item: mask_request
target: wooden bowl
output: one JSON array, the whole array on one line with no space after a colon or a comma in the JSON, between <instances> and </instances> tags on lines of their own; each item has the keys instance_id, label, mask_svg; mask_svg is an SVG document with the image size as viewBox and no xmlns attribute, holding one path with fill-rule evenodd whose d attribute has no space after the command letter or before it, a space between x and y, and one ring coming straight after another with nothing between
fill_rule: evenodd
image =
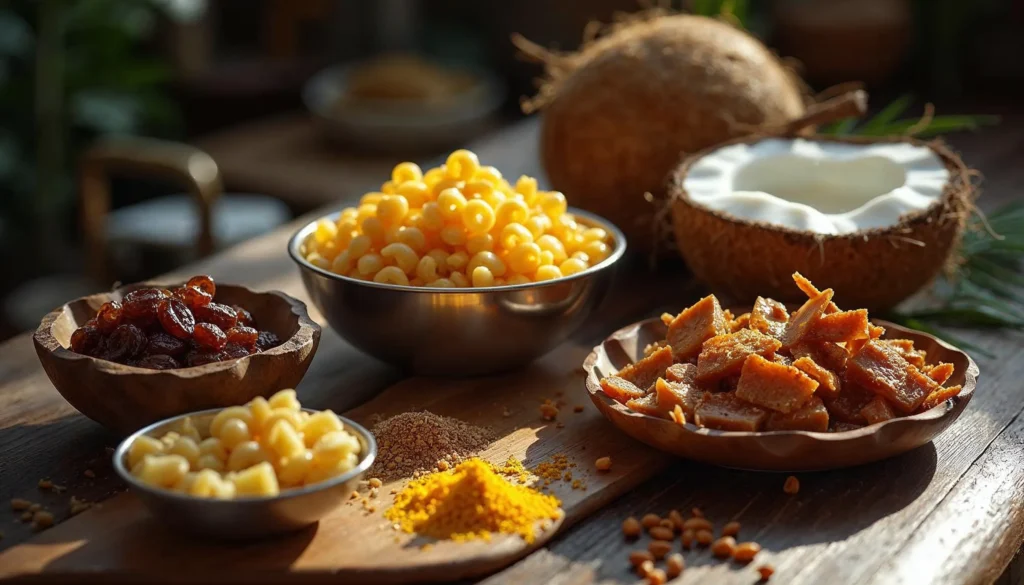
<instances>
[{"instance_id":1,"label":"wooden bowl","mask_svg":"<svg viewBox=\"0 0 1024 585\"><path fill-rule=\"evenodd\" d=\"M321 330L309 317L304 303L279 292L255 292L243 287L217 284L216 301L230 305L240 305L250 312L261 330L270 330L283 341L280 345L246 357L198 366L167 370L156 370L134 367L76 353L68 349L72 333L95 315L98 309L107 301L120 300L131 290L153 286L163 288L167 286L140 283L71 301L45 316L33 337L38 357L50 380L65 399L83 414L118 433L127 434L156 421L189 412L243 404L257 396L268 396L280 389L294 387L303 377L318 346Z\"/></svg>"},{"instance_id":2,"label":"wooden bowl","mask_svg":"<svg viewBox=\"0 0 1024 585\"><path fill-rule=\"evenodd\" d=\"M583 365L587 373L586 387L594 404L614 425L634 438L659 449L685 458L726 467L771 471L807 471L848 467L884 459L926 444L952 423L964 409L975 389L980 370L968 354L930 335L883 321L875 321L886 328L886 337L911 339L918 348L927 350L929 361L951 362L956 369L947 384L963 386L959 395L925 412L844 432L824 433L801 431L739 432L708 429L690 423L680 425L669 420L638 413L613 400L602 391L598 380L641 358L645 345L665 338L667 328L658 317L626 326L615 332L590 353Z\"/></svg>"}]
</instances>

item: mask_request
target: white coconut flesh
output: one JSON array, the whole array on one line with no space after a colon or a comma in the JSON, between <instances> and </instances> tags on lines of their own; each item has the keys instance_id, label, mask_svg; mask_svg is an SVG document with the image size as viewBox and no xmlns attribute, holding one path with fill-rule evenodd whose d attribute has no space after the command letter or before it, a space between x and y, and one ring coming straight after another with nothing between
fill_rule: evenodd
<instances>
[{"instance_id":1,"label":"white coconut flesh","mask_svg":"<svg viewBox=\"0 0 1024 585\"><path fill-rule=\"evenodd\" d=\"M707 208L724 212L738 218L827 235L837 235L896 225L904 215L928 208L941 198L951 174L942 161L930 148L904 143L854 144L796 139L768 139L725 146L695 161L685 176L683 187L693 201Z\"/></svg>"}]
</instances>

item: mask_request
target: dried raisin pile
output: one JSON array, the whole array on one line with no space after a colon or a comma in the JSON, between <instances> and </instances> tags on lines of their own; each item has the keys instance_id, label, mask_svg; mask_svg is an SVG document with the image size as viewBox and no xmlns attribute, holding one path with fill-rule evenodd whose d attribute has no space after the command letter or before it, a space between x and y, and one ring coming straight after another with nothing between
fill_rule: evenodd
<instances>
[{"instance_id":1,"label":"dried raisin pile","mask_svg":"<svg viewBox=\"0 0 1024 585\"><path fill-rule=\"evenodd\" d=\"M120 301L110 301L99 308L97 315L71 335L70 349L81 354L138 367L160 370L195 366L244 357L280 345L280 339L272 332L259 329L252 315L243 307L215 302L216 284L210 276L200 274L174 290L148 288L131 291Z\"/></svg>"}]
</instances>

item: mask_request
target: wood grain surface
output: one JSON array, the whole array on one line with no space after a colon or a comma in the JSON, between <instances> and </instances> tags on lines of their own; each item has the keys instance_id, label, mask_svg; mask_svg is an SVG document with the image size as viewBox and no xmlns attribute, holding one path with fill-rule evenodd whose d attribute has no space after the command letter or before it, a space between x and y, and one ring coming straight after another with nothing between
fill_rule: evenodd
<instances>
[{"instance_id":1,"label":"wood grain surface","mask_svg":"<svg viewBox=\"0 0 1024 585\"><path fill-rule=\"evenodd\" d=\"M956 333L994 354L994 359L975 355L982 372L976 394L960 419L932 443L893 459L846 470L800 474L802 490L793 497L781 492L785 474L742 472L673 460L669 467L557 535L546 547L489 579L485 583L557 583L636 582L625 557L647 542L625 543L618 528L625 516L700 506L717 525L734 518L742 523L741 538L758 540L765 548L751 567L715 562L706 551L686 552L688 568L679 583L755 583L754 565L767 561L777 568L772 582L795 584L983 583L1018 584L1022 574L1016 563L1007 568L1024 538L1024 366L1024 340L1019 333L970 330ZM121 489L106 461L116 438L72 410L59 396L40 369L27 335L0 345L0 498L24 497L42 503L65 519L69 495L94 500L106 499ZM326 327L317 355L299 390L311 407L347 410L386 390L390 392L423 382L403 380L399 373L354 350ZM692 302L701 292L689 287L682 267L674 265L649 278L641 271L620 277L607 305L615 311L592 321L563 348L588 346L628 322ZM262 289L277 289L304 298L295 268L283 252L290 226L167 277L167 281L207 271L219 279ZM991 209L1016 197L1024 183L1020 154L1024 151L1024 117L1007 117L1000 127L953 140L969 165L985 174L982 209ZM536 171L536 124L531 120L470 146L508 175ZM73 532L94 513L117 513L122 498L111 500L109 512L101 508L37 536L11 512L10 522L0 525L0 548L32 559L37 540ZM35 484L45 476L69 488L61 494L40 491ZM312 541L292 543L291 554L298 559L310 553ZM629 440L608 425L605 439L629 445ZM566 394L570 402L585 393L581 378L575 395ZM550 356L530 369L543 368ZM228 572L216 570L218 580Z\"/></svg>"}]
</instances>

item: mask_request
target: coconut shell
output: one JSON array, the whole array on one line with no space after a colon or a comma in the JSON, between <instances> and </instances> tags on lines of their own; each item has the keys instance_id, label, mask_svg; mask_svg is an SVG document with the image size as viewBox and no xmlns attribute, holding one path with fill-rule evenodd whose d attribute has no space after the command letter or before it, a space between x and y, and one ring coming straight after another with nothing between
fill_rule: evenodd
<instances>
[{"instance_id":1,"label":"coconut shell","mask_svg":"<svg viewBox=\"0 0 1024 585\"><path fill-rule=\"evenodd\" d=\"M549 78L538 99L545 110L542 126L542 160L552 187L563 192L572 205L588 209L616 223L625 232L631 248L651 249L654 207L644 199L645 191L662 197L665 179L683 153L694 152L749 131L751 127L782 124L804 114L804 97L801 83L759 40L724 22L694 15L672 15L634 22L614 28L612 33L585 46L579 54L547 59Z\"/></svg>"},{"instance_id":2,"label":"coconut shell","mask_svg":"<svg viewBox=\"0 0 1024 585\"><path fill-rule=\"evenodd\" d=\"M669 183L673 229L679 251L696 277L710 286L715 293L727 295L736 302L750 302L760 295L783 301L802 302L807 297L794 285L791 274L800 272L821 288L833 288L837 305L879 311L891 308L926 286L943 270L961 237L976 194L970 172L958 156L940 142L926 142L908 137L869 138L812 136L810 140L863 144L902 142L929 148L943 161L951 175L939 200L926 209L904 215L896 225L839 235L824 235L738 218L722 211L710 209L690 199L683 185L688 171L695 162L712 151L731 144L758 142L763 136L737 139L688 157L671 176Z\"/></svg>"}]
</instances>

